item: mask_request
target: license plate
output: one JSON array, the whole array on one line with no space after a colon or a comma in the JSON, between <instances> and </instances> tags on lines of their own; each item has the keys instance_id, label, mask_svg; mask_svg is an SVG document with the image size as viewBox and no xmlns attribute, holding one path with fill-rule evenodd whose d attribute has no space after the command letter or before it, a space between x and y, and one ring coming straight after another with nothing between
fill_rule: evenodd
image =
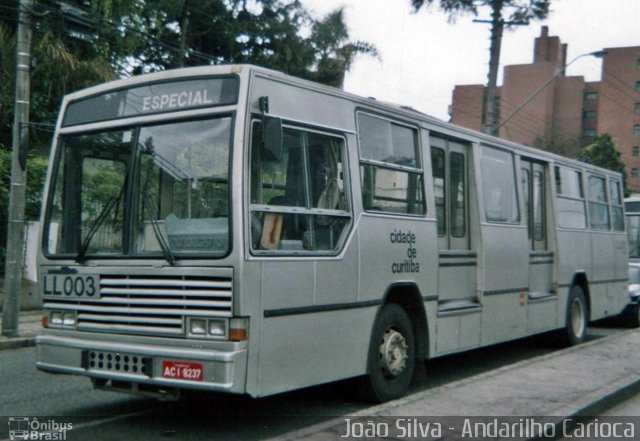
<instances>
[{"instance_id":1,"label":"license plate","mask_svg":"<svg viewBox=\"0 0 640 441\"><path fill-rule=\"evenodd\" d=\"M42 276L42 283L43 295L46 297L56 296L61 298L88 299L100 299L99 280L98 276L92 275L76 275L54 274L47 274Z\"/></svg>"},{"instance_id":2,"label":"license plate","mask_svg":"<svg viewBox=\"0 0 640 441\"><path fill-rule=\"evenodd\" d=\"M203 369L201 363L172 361L163 361L162 370L162 376L165 378L194 381L203 381Z\"/></svg>"}]
</instances>

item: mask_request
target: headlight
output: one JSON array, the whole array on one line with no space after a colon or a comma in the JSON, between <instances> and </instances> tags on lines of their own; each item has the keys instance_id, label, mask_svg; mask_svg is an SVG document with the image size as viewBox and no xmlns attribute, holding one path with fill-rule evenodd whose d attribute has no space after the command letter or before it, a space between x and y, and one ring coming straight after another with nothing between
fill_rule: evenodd
<instances>
[{"instance_id":1,"label":"headlight","mask_svg":"<svg viewBox=\"0 0 640 441\"><path fill-rule=\"evenodd\" d=\"M208 329L210 335L216 337L226 337L226 320L214 319L210 319Z\"/></svg>"},{"instance_id":2,"label":"headlight","mask_svg":"<svg viewBox=\"0 0 640 441\"><path fill-rule=\"evenodd\" d=\"M50 324L52 325L61 326L63 323L63 316L62 312L56 311L52 311L50 317Z\"/></svg>"},{"instance_id":3,"label":"headlight","mask_svg":"<svg viewBox=\"0 0 640 441\"><path fill-rule=\"evenodd\" d=\"M187 326L188 336L202 338L208 337L214 339L226 339L228 336L229 323L228 319L224 318L191 317L187 317Z\"/></svg>"},{"instance_id":4,"label":"headlight","mask_svg":"<svg viewBox=\"0 0 640 441\"><path fill-rule=\"evenodd\" d=\"M189 333L195 335L199 335L203 336L206 335L206 319L192 318L189 322Z\"/></svg>"},{"instance_id":5,"label":"headlight","mask_svg":"<svg viewBox=\"0 0 640 441\"><path fill-rule=\"evenodd\" d=\"M76 324L76 317L75 313L71 312L65 312L62 317L62 322L63 326L75 326Z\"/></svg>"}]
</instances>

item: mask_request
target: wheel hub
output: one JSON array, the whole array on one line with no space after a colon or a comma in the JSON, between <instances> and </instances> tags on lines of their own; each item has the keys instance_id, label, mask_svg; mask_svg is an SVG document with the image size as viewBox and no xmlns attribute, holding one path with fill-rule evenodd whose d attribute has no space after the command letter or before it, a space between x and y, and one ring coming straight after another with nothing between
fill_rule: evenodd
<instances>
[{"instance_id":1,"label":"wheel hub","mask_svg":"<svg viewBox=\"0 0 640 441\"><path fill-rule=\"evenodd\" d=\"M408 345L404 336L395 330L390 328L385 333L380 348L380 356L382 368L386 373L392 376L397 376L403 371L406 366L406 361L408 358Z\"/></svg>"}]
</instances>

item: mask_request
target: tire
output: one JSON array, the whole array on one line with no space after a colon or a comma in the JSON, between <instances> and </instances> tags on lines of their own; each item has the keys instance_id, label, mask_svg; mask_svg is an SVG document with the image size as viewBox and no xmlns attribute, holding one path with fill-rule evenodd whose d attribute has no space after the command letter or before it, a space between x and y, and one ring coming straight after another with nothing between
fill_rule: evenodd
<instances>
[{"instance_id":1,"label":"tire","mask_svg":"<svg viewBox=\"0 0 640 441\"><path fill-rule=\"evenodd\" d=\"M404 309L397 304L390 304L383 307L377 319L373 329L368 358L368 375L365 381L365 396L368 400L376 402L384 402L403 396L410 386L415 368L415 359L416 353L415 338L411 321Z\"/></svg>"},{"instance_id":2,"label":"tire","mask_svg":"<svg viewBox=\"0 0 640 441\"><path fill-rule=\"evenodd\" d=\"M567 302L567 308L565 316L565 328L563 329L562 342L564 346L571 346L580 344L586 339L589 317L588 309L584 293L580 286L574 285L570 290Z\"/></svg>"},{"instance_id":3,"label":"tire","mask_svg":"<svg viewBox=\"0 0 640 441\"><path fill-rule=\"evenodd\" d=\"M627 322L628 326L632 328L636 328L640 327L640 304L636 304L631 310L627 318Z\"/></svg>"}]
</instances>

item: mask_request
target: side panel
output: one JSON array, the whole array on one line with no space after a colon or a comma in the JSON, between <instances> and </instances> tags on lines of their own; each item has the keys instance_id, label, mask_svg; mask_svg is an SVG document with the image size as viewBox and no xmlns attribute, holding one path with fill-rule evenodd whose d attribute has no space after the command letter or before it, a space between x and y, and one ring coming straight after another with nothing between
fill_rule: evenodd
<instances>
[{"instance_id":1,"label":"side panel","mask_svg":"<svg viewBox=\"0 0 640 441\"><path fill-rule=\"evenodd\" d=\"M526 228L522 226L498 226L483 224L484 256L483 266L484 274L484 286L482 298L483 309L482 330L482 344L486 345L527 335L527 309L528 273L529 255Z\"/></svg>"},{"instance_id":2,"label":"side panel","mask_svg":"<svg viewBox=\"0 0 640 441\"><path fill-rule=\"evenodd\" d=\"M529 262L529 286L530 292L528 298L528 331L531 333L541 332L555 328L560 325L558 314L558 310L559 304L557 295L551 295L551 288L550 284L553 279L552 253L547 257L531 257Z\"/></svg>"},{"instance_id":3,"label":"side panel","mask_svg":"<svg viewBox=\"0 0 640 441\"><path fill-rule=\"evenodd\" d=\"M338 259L316 260L307 259L263 261L261 276L263 312L259 351L258 390L256 394L261 396L363 374L370 335L370 325L373 321L377 309L358 301L358 260L359 248L358 237L354 236L343 255Z\"/></svg>"},{"instance_id":4,"label":"side panel","mask_svg":"<svg viewBox=\"0 0 640 441\"><path fill-rule=\"evenodd\" d=\"M255 396L264 396L293 389L365 374L372 326L386 289L394 281L427 280L429 262L431 266L431 280L437 280L436 257L428 258L427 237L437 237L422 228L433 223L414 219L398 220L390 216L383 218L359 215L361 202L358 155L354 125L354 106L350 101L317 91L257 76L252 79L252 94L248 104L256 113L258 97L269 96L270 115L280 117L284 122L344 136L347 141L347 157L349 169L352 224L346 244L338 256L252 256L248 249L249 260L259 262L260 274L245 274L245 277L259 277L262 312L254 319L261 324L257 331L259 356L250 355L248 384L253 386L248 392ZM415 241L392 244L391 235L394 231L399 237L403 234L415 234ZM256 350L255 341L250 348Z\"/></svg>"},{"instance_id":5,"label":"side panel","mask_svg":"<svg viewBox=\"0 0 640 441\"><path fill-rule=\"evenodd\" d=\"M361 275L359 300L379 300L388 286L397 281L416 281L421 289L423 297L436 294L437 269L436 238L434 222L424 221L420 222L402 219L369 217L363 215L358 233L361 241L360 271ZM395 233L411 235L415 238L415 243L393 243L391 236Z\"/></svg>"},{"instance_id":6,"label":"side panel","mask_svg":"<svg viewBox=\"0 0 640 441\"><path fill-rule=\"evenodd\" d=\"M615 314L620 311L614 312L614 290L611 284L614 278L616 261L615 256L615 249L614 234L607 232L591 231L592 266L589 281L589 286L591 301L591 319L596 319Z\"/></svg>"}]
</instances>

